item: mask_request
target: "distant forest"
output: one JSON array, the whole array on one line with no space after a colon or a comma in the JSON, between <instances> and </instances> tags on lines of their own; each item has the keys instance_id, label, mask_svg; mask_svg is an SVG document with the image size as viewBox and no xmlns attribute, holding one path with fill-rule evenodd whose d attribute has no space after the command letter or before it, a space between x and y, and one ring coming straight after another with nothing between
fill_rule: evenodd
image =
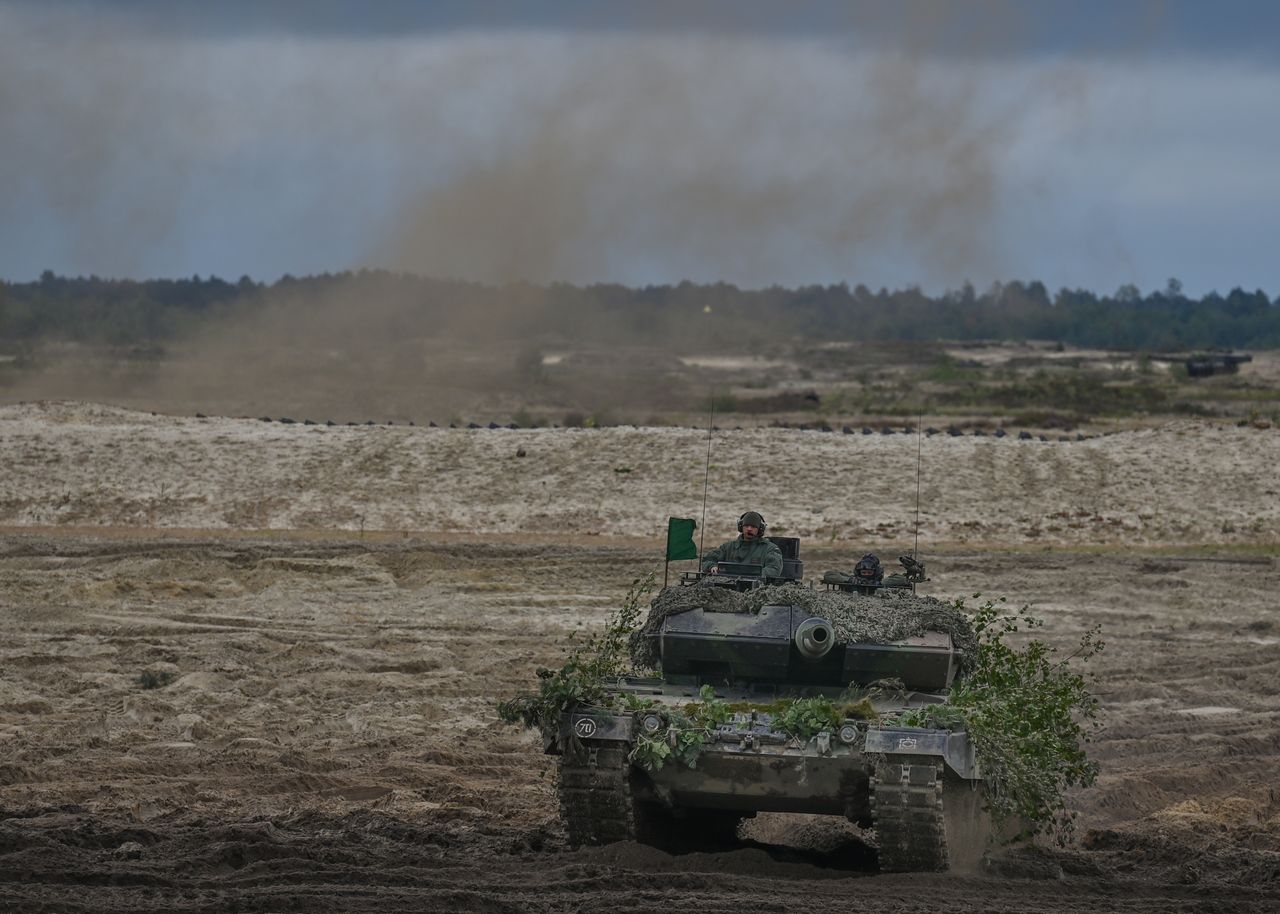
<instances>
[{"instance_id":1,"label":"distant forest","mask_svg":"<svg viewBox=\"0 0 1280 914\"><path fill-rule=\"evenodd\" d=\"M1280 347L1280 299L1273 301L1260 291L1185 297L1177 279L1145 297L1135 286L1124 286L1111 295L1063 288L1052 296L1041 282L1008 282L978 293L970 284L933 298L914 288L894 291L839 285L744 290L726 283L662 285L632 288L611 284L493 285L437 280L380 271L363 271L258 283L246 277L232 283L218 278L138 281L59 277L48 271L32 283L0 283L0 345L62 340L111 345L146 345L178 340L202 327L262 312L285 301L301 319L310 306L366 307L386 320L393 314L397 333L430 333L459 314L494 314L484 332L500 337L557 336L603 341L712 335L727 343L793 338L883 341L1005 339L1054 340L1077 346L1129 348L1148 351Z\"/></svg>"}]
</instances>

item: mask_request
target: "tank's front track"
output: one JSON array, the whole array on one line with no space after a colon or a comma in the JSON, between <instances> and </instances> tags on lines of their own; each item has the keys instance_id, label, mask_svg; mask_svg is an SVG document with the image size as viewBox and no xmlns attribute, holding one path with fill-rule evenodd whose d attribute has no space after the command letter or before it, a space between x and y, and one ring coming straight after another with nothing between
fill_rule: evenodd
<instances>
[{"instance_id":1,"label":"tank's front track","mask_svg":"<svg viewBox=\"0 0 1280 914\"><path fill-rule=\"evenodd\" d=\"M630 786L630 765L622 748L579 746L567 747L560 761L558 789L562 818L565 824L570 844L575 846L604 844L624 840L634 840L636 832L635 803Z\"/></svg>"},{"instance_id":2,"label":"tank's front track","mask_svg":"<svg viewBox=\"0 0 1280 914\"><path fill-rule=\"evenodd\" d=\"M943 802L943 774L941 761L933 756L890 756L877 766L871 779L871 803L874 826L879 844L880 867L883 872L942 871L948 868Z\"/></svg>"},{"instance_id":3,"label":"tank's front track","mask_svg":"<svg viewBox=\"0 0 1280 914\"><path fill-rule=\"evenodd\" d=\"M628 760L628 748L625 744L591 745L574 741L560 758L558 789L561 813L571 846L600 845L627 840L663 847L670 839L669 813L658 804L637 799L635 788L636 773Z\"/></svg>"}]
</instances>

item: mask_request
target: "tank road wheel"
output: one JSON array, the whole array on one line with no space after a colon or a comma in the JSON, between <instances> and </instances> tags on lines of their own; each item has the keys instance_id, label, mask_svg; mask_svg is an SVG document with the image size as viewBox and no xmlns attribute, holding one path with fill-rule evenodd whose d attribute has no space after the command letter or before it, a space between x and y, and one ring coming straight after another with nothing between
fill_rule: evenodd
<instances>
[{"instance_id":1,"label":"tank road wheel","mask_svg":"<svg viewBox=\"0 0 1280 914\"><path fill-rule=\"evenodd\" d=\"M671 814L658 804L637 799L633 787L637 775L628 759L628 747L624 745L592 746L571 744L560 758L558 788L561 815L571 846L600 845L629 840L658 847L668 847L673 833Z\"/></svg>"},{"instance_id":2,"label":"tank road wheel","mask_svg":"<svg viewBox=\"0 0 1280 914\"><path fill-rule=\"evenodd\" d=\"M981 782L968 781L943 770L941 762L934 758L895 756L878 767L871 781L874 824L880 847L880 869L885 872L952 870L962 872L976 871L988 847L993 831L990 814L983 808L983 788Z\"/></svg>"}]
</instances>

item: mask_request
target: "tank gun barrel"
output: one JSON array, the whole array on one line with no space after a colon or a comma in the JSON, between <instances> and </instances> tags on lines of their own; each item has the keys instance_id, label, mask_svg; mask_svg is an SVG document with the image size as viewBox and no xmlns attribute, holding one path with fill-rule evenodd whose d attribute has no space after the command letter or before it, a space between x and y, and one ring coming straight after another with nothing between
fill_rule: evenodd
<instances>
[{"instance_id":1,"label":"tank gun barrel","mask_svg":"<svg viewBox=\"0 0 1280 914\"><path fill-rule=\"evenodd\" d=\"M818 618L810 618L800 623L796 628L794 636L794 644L804 658L810 660L818 660L825 656L830 650L834 642L834 633L830 624L825 620Z\"/></svg>"}]
</instances>

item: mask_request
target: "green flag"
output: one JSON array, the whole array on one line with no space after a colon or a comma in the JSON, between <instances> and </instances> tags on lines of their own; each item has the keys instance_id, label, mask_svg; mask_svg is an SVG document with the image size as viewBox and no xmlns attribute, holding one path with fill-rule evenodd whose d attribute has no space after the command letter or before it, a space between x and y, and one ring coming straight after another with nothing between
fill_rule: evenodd
<instances>
[{"instance_id":1,"label":"green flag","mask_svg":"<svg viewBox=\"0 0 1280 914\"><path fill-rule=\"evenodd\" d=\"M697 558L697 551L693 538L696 522L692 519L670 517L668 524L666 556L667 561Z\"/></svg>"}]
</instances>

